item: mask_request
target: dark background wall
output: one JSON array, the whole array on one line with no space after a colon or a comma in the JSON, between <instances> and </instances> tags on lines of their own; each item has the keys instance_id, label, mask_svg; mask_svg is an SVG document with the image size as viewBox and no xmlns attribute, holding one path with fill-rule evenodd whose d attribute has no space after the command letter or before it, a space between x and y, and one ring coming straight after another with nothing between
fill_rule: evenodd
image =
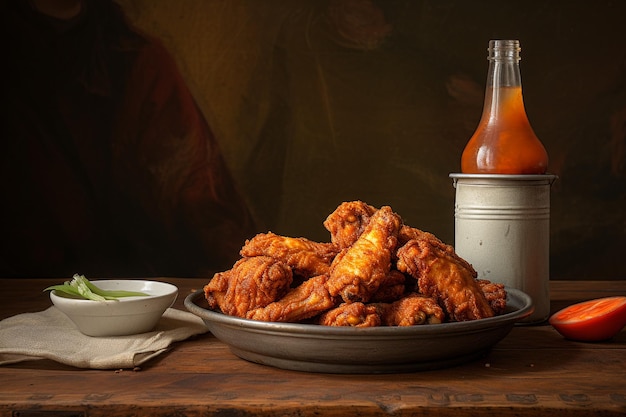
<instances>
[{"instance_id":1,"label":"dark background wall","mask_svg":"<svg viewBox=\"0 0 626 417\"><path fill-rule=\"evenodd\" d=\"M617 1L399 1L210 1L156 2L121 0L134 22L162 38L174 52L196 96L216 131L232 168L262 228L285 234L328 239L321 222L342 200L361 199L375 205L390 204L410 224L433 232L446 241L453 242L454 191L447 173L458 171L461 152L480 116L487 67L486 50L488 39L519 38L522 46L521 68L527 114L550 155L550 171L560 176L552 191L552 278L626 278L626 264L620 259L626 248L626 29L621 19L626 15L626 3Z\"/></svg>"},{"instance_id":2,"label":"dark background wall","mask_svg":"<svg viewBox=\"0 0 626 417\"><path fill-rule=\"evenodd\" d=\"M221 147L228 166L256 222L256 230L326 241L330 238L321 224L340 202L359 198L375 206L390 205L408 224L434 233L449 244L454 242L454 190L448 174L459 171L461 153L480 117L487 69L486 50L489 39L519 39L522 47L521 69L526 108L533 127L550 154L549 171L560 176L552 189L551 242L551 274L553 279L626 279L626 154L626 2L606 0L523 1L465 0L117 0L133 25L160 40L174 58L187 85Z\"/></svg>"}]
</instances>

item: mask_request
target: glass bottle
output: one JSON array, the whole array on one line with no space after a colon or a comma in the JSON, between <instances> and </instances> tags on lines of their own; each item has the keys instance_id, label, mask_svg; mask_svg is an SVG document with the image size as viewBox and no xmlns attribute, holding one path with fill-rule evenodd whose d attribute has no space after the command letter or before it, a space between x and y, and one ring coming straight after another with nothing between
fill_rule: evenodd
<instances>
[{"instance_id":1,"label":"glass bottle","mask_svg":"<svg viewBox=\"0 0 626 417\"><path fill-rule=\"evenodd\" d=\"M519 64L521 47L518 40L490 40L489 45L489 67L483 113L478 126L463 152L461 160L461 172L469 174L546 174L549 157L544 147L535 134L527 117L523 101L521 79Z\"/></svg>"}]
</instances>

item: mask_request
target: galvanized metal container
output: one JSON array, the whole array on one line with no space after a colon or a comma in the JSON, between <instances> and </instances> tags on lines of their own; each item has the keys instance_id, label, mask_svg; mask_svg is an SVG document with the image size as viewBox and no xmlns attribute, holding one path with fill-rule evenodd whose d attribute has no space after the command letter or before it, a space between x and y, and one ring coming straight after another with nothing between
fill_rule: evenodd
<instances>
[{"instance_id":1,"label":"galvanized metal container","mask_svg":"<svg viewBox=\"0 0 626 417\"><path fill-rule=\"evenodd\" d=\"M455 249L458 254L472 264L480 278L502 283L509 287L518 289L531 296L536 310L523 323L537 323L547 320L550 310L549 287L550 188L557 176L548 174L540 175L463 174L452 173L450 176L456 189L455 206Z\"/></svg>"}]
</instances>

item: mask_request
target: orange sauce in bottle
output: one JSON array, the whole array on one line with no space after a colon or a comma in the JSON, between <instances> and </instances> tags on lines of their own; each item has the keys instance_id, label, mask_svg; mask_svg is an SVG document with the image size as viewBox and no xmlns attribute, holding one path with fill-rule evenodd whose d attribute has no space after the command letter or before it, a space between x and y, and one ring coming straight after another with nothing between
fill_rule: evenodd
<instances>
[{"instance_id":1,"label":"orange sauce in bottle","mask_svg":"<svg viewBox=\"0 0 626 417\"><path fill-rule=\"evenodd\" d=\"M476 130L463 152L461 160L461 172L475 174L481 173L498 174L545 174L548 166L548 156L544 147L535 134L528 120L523 104L521 87L499 87L497 91L488 92L485 112Z\"/></svg>"}]
</instances>

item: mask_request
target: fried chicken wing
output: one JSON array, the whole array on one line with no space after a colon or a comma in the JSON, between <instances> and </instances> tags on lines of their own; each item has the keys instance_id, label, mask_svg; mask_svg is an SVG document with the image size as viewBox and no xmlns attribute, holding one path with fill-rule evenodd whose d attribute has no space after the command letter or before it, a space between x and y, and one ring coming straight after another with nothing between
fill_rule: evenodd
<instances>
[{"instance_id":1,"label":"fried chicken wing","mask_svg":"<svg viewBox=\"0 0 626 417\"><path fill-rule=\"evenodd\" d=\"M291 267L295 273L307 277L311 277L319 275L327 274L331 263L333 259L338 253L336 246L331 243L327 243L315 242L305 238L299 238L287 237L268 232L269 233L261 233L246 241L240 252L243 257L262 256L268 256L282 261Z\"/></svg>"},{"instance_id":2,"label":"fried chicken wing","mask_svg":"<svg viewBox=\"0 0 626 417\"><path fill-rule=\"evenodd\" d=\"M366 304L359 302L352 303L343 303L337 307L326 312L321 315L318 321L320 325L331 326L368 327L381 326L381 319L378 310L374 304Z\"/></svg>"},{"instance_id":3,"label":"fried chicken wing","mask_svg":"<svg viewBox=\"0 0 626 417\"><path fill-rule=\"evenodd\" d=\"M415 293L411 293L392 303L380 303L374 304L378 310L383 325L388 326L407 326L427 324L435 324L442 323L445 318L445 313L435 299Z\"/></svg>"},{"instance_id":4,"label":"fried chicken wing","mask_svg":"<svg viewBox=\"0 0 626 417\"><path fill-rule=\"evenodd\" d=\"M355 242L365 229L373 215L378 209L362 201L357 200L343 203L339 205L335 211L328 216L324 223L325 228L331 233L331 240L340 250L350 246ZM464 264L469 269L473 270L473 267L466 261L457 255L452 247L443 242L433 234L407 225L403 224L398 233L398 245L402 246L411 239L426 240L438 247Z\"/></svg>"},{"instance_id":5,"label":"fried chicken wing","mask_svg":"<svg viewBox=\"0 0 626 417\"><path fill-rule=\"evenodd\" d=\"M313 317L335 306L337 299L331 296L325 286L328 276L326 275L320 275L315 277L310 278L298 286L292 289L282 298L263 307L252 310L247 313L246 318L256 320L278 322L296 322Z\"/></svg>"},{"instance_id":6,"label":"fried chicken wing","mask_svg":"<svg viewBox=\"0 0 626 417\"><path fill-rule=\"evenodd\" d=\"M426 241L431 245L435 247L442 252L455 259L455 260L463 265L463 267L471 271L476 278L477 274L471 264L457 254L451 245L446 244L433 234L407 225L403 225L398 234L398 244L400 248L410 240L415 240Z\"/></svg>"},{"instance_id":7,"label":"fried chicken wing","mask_svg":"<svg viewBox=\"0 0 626 417\"><path fill-rule=\"evenodd\" d=\"M331 233L331 242L335 244L338 248L343 249L350 247L359 237L365 229L370 219L377 210L375 207L361 201L342 202L328 217L322 225Z\"/></svg>"},{"instance_id":8,"label":"fried chicken wing","mask_svg":"<svg viewBox=\"0 0 626 417\"><path fill-rule=\"evenodd\" d=\"M256 257L242 258L236 262L230 270L223 272L216 273L213 278L204 288L204 293L210 308L214 309L218 307L225 314L241 317L245 317L248 311L254 309L265 306L284 296L289 291L293 278L292 269L283 262L266 256L258 256Z\"/></svg>"},{"instance_id":9,"label":"fried chicken wing","mask_svg":"<svg viewBox=\"0 0 626 417\"><path fill-rule=\"evenodd\" d=\"M498 283L494 283L488 280L484 279L478 279L477 282L482 291L494 312L494 314L499 315L505 312L506 305L506 301L507 293L504 287L504 284Z\"/></svg>"},{"instance_id":10,"label":"fried chicken wing","mask_svg":"<svg viewBox=\"0 0 626 417\"><path fill-rule=\"evenodd\" d=\"M401 218L392 211L390 207L385 206L374 213L364 231L352 245L338 254L331 265L329 279L327 283L327 288L332 296L340 295L344 302L367 302L378 289L391 269L391 257L396 248L398 231L401 225Z\"/></svg>"},{"instance_id":11,"label":"fried chicken wing","mask_svg":"<svg viewBox=\"0 0 626 417\"><path fill-rule=\"evenodd\" d=\"M466 266L467 262L462 262L448 250L444 249L426 239L411 239L397 251L397 266L400 271L407 273L416 278L419 292L427 296L435 298L444 309L451 321L463 321L484 318L493 316L494 312L479 286L476 279L476 272Z\"/></svg>"},{"instance_id":12,"label":"fried chicken wing","mask_svg":"<svg viewBox=\"0 0 626 417\"><path fill-rule=\"evenodd\" d=\"M442 241L433 234L411 226L403 225L398 234L399 245L403 245L409 241L414 239L419 240L427 240L433 244L437 246L441 246L442 247L446 245Z\"/></svg>"},{"instance_id":13,"label":"fried chicken wing","mask_svg":"<svg viewBox=\"0 0 626 417\"><path fill-rule=\"evenodd\" d=\"M376 291L372 296L370 302L392 302L401 298L404 294L406 289L405 285L406 277L403 273L395 269L391 269L387 274Z\"/></svg>"}]
</instances>

